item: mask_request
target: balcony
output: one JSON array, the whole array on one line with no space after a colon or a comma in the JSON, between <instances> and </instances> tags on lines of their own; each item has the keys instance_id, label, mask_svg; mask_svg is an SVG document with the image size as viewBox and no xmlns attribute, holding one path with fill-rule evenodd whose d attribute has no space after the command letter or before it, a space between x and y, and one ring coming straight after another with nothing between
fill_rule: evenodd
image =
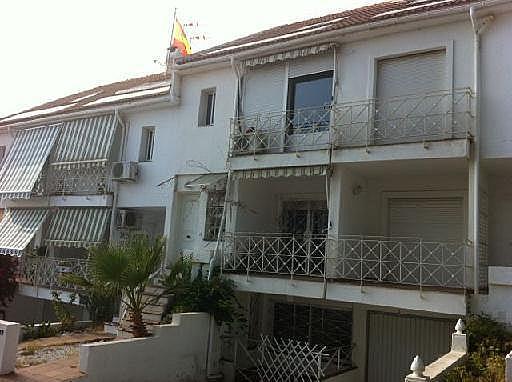
<instances>
[{"instance_id":1,"label":"balcony","mask_svg":"<svg viewBox=\"0 0 512 382\"><path fill-rule=\"evenodd\" d=\"M70 273L85 277L87 274L88 264L88 260L76 258L53 258L49 257L24 255L20 260L18 268L18 274L17 278L20 283L36 287L42 287L54 290L73 290L77 287L64 283L61 279L62 275Z\"/></svg>"},{"instance_id":2,"label":"balcony","mask_svg":"<svg viewBox=\"0 0 512 382\"><path fill-rule=\"evenodd\" d=\"M472 133L474 121L474 96L469 88L457 90L397 97L386 99L367 99L362 101L341 103L314 109L303 109L243 116L231 120L230 156L237 156L315 150L330 148L365 147L372 146L466 138Z\"/></svg>"},{"instance_id":3,"label":"balcony","mask_svg":"<svg viewBox=\"0 0 512 382\"><path fill-rule=\"evenodd\" d=\"M72 167L68 168L62 167L55 167L51 165L42 171L34 187L33 194L35 196L75 195L103 195L112 192L110 173L110 166L94 166Z\"/></svg>"},{"instance_id":4,"label":"balcony","mask_svg":"<svg viewBox=\"0 0 512 382\"><path fill-rule=\"evenodd\" d=\"M250 275L275 275L287 277L306 277L344 282L356 282L362 284L396 284L405 286L442 288L463 290L472 287L471 268L467 260L469 255L468 246L463 243L452 243L425 241L420 239L353 236L342 236L337 239L324 236L298 236L282 234L237 233L225 235L222 251L222 271Z\"/></svg>"}]
</instances>

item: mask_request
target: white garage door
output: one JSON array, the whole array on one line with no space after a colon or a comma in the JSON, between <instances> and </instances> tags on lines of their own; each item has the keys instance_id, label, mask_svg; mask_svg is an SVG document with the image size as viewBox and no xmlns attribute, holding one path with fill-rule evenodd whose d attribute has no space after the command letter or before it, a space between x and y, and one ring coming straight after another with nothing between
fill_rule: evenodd
<instances>
[{"instance_id":1,"label":"white garage door","mask_svg":"<svg viewBox=\"0 0 512 382\"><path fill-rule=\"evenodd\" d=\"M389 236L396 237L404 237L421 238L426 241L445 242L464 242L465 233L463 198L392 198L388 200L388 228Z\"/></svg>"},{"instance_id":2,"label":"white garage door","mask_svg":"<svg viewBox=\"0 0 512 382\"><path fill-rule=\"evenodd\" d=\"M420 355L426 364L430 363L449 351L451 339L455 321L440 319L432 319L415 316L403 316L374 312L370 312L368 317L369 323L367 369L367 382L394 382L403 381L406 375L410 373L409 368L413 358L416 354Z\"/></svg>"}]
</instances>

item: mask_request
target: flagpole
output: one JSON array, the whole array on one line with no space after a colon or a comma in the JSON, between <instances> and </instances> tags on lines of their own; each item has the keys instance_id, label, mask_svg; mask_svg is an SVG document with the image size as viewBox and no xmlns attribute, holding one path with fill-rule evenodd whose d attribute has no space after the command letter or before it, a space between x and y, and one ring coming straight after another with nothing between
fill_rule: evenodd
<instances>
[{"instance_id":1,"label":"flagpole","mask_svg":"<svg viewBox=\"0 0 512 382\"><path fill-rule=\"evenodd\" d=\"M176 15L177 9L175 6L172 22L171 37L168 49L167 48L166 63L167 68L169 68L170 62L170 58L173 41L174 30L176 19Z\"/></svg>"},{"instance_id":2,"label":"flagpole","mask_svg":"<svg viewBox=\"0 0 512 382\"><path fill-rule=\"evenodd\" d=\"M177 9L175 6L174 11L172 22L171 40L171 44L172 44L174 35L174 30L176 21L176 17Z\"/></svg>"}]
</instances>

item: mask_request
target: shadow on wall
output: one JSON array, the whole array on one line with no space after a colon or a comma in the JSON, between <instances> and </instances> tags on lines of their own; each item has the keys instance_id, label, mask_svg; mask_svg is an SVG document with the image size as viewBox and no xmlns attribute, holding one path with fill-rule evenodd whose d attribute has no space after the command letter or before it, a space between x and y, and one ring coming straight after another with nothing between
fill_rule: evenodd
<instances>
[{"instance_id":1,"label":"shadow on wall","mask_svg":"<svg viewBox=\"0 0 512 382\"><path fill-rule=\"evenodd\" d=\"M207 313L184 313L180 314L174 314L172 324L166 325L154 326L154 337L125 339L111 342L86 344L80 346L80 371L86 374L84 381L91 382L109 381L138 382L144 381L169 382L206 381L206 366L208 346L208 336L210 317Z\"/></svg>"}]
</instances>

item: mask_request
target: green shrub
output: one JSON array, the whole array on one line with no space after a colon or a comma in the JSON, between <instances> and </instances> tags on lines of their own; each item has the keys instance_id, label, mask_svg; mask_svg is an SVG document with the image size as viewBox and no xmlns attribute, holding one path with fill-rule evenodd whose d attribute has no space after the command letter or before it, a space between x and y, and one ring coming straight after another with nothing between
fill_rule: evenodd
<instances>
[{"instance_id":1,"label":"green shrub","mask_svg":"<svg viewBox=\"0 0 512 382\"><path fill-rule=\"evenodd\" d=\"M76 317L72 314L68 305L64 303L57 292L53 290L52 294L53 300L52 300L54 311L58 319L61 323L61 331L71 331L75 328ZM70 299L69 304L73 304L76 298L76 294L70 294Z\"/></svg>"},{"instance_id":2,"label":"green shrub","mask_svg":"<svg viewBox=\"0 0 512 382\"><path fill-rule=\"evenodd\" d=\"M32 339L44 338L56 336L58 333L58 329L54 326L52 326L50 322L44 322L37 326L34 323L26 325L23 332L23 339L24 341Z\"/></svg>"},{"instance_id":3,"label":"green shrub","mask_svg":"<svg viewBox=\"0 0 512 382\"><path fill-rule=\"evenodd\" d=\"M505 356L512 340L512 335L503 325L484 315L470 315L466 321L466 332L469 341L468 356L464 364L456 368L445 376L445 382L504 382Z\"/></svg>"},{"instance_id":4,"label":"green shrub","mask_svg":"<svg viewBox=\"0 0 512 382\"><path fill-rule=\"evenodd\" d=\"M212 314L217 324L225 324L232 325L235 321L239 324L247 321L241 312L241 307L235 296L235 286L233 281L223 277L216 272L209 281L199 271L196 277L192 277L192 265L190 260L180 259L173 266L169 275L164 281L165 292L170 295L170 303L166 313L201 312Z\"/></svg>"}]
</instances>

